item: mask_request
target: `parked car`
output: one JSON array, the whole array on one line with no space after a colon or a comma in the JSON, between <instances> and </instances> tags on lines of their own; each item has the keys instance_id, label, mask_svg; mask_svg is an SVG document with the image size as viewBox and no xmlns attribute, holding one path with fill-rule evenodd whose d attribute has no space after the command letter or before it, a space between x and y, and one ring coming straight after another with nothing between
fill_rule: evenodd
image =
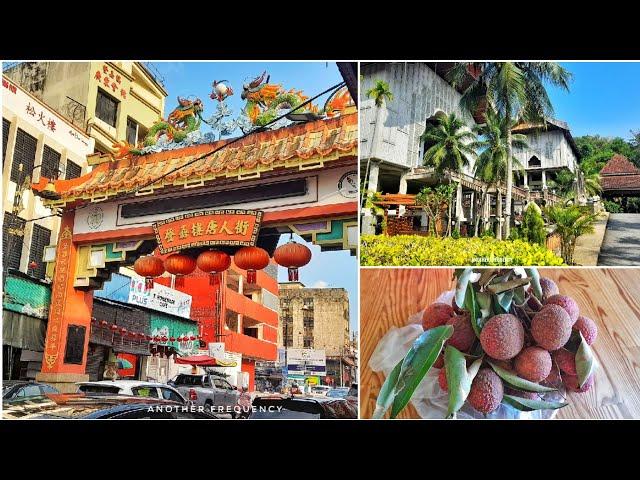
<instances>
[{"instance_id":1,"label":"parked car","mask_svg":"<svg viewBox=\"0 0 640 480\"><path fill-rule=\"evenodd\" d=\"M346 399L351 403L357 408L358 402L358 391L359 391L357 383L352 383L347 396Z\"/></svg>"},{"instance_id":2,"label":"parked car","mask_svg":"<svg viewBox=\"0 0 640 480\"><path fill-rule=\"evenodd\" d=\"M311 393L316 395L320 395L324 396L328 394L329 391L333 390L332 387L325 385L315 385L311 387Z\"/></svg>"},{"instance_id":3,"label":"parked car","mask_svg":"<svg viewBox=\"0 0 640 480\"><path fill-rule=\"evenodd\" d=\"M33 381L17 380L3 380L2 395L3 401L20 398L34 397L41 396L52 393L59 393L57 389L49 385Z\"/></svg>"},{"instance_id":4,"label":"parked car","mask_svg":"<svg viewBox=\"0 0 640 480\"><path fill-rule=\"evenodd\" d=\"M88 394L78 393L74 394L55 394L7 401L3 403L2 419L64 419L68 420L77 419L206 419L210 420L219 418L215 415L207 412L200 412L191 408L185 409L185 405L174 401L147 397L138 397L123 395Z\"/></svg>"},{"instance_id":5,"label":"parked car","mask_svg":"<svg viewBox=\"0 0 640 480\"><path fill-rule=\"evenodd\" d=\"M332 389L326 393L326 396L330 398L337 398L346 399L349 393L350 388L348 387L337 387Z\"/></svg>"},{"instance_id":6,"label":"parked car","mask_svg":"<svg viewBox=\"0 0 640 480\"><path fill-rule=\"evenodd\" d=\"M197 406L204 406L207 411L212 411L215 413L220 413L231 414L234 418L237 413L235 409L238 404L240 394L236 388L223 378L212 374L180 374L170 382L180 393Z\"/></svg>"},{"instance_id":7,"label":"parked car","mask_svg":"<svg viewBox=\"0 0 640 480\"><path fill-rule=\"evenodd\" d=\"M252 406L254 411L249 415L249 419L356 419L358 415L357 410L351 403L343 399L339 399L315 396L316 397L288 397L280 395L276 396L263 396L255 398Z\"/></svg>"},{"instance_id":8,"label":"parked car","mask_svg":"<svg viewBox=\"0 0 640 480\"><path fill-rule=\"evenodd\" d=\"M169 385L160 383L131 380L117 380L113 381L105 380L107 381L83 382L77 383L79 393L97 395L101 394L112 395L126 395L140 397L155 398L174 401L183 405L189 403L187 399L175 388Z\"/></svg>"}]
</instances>

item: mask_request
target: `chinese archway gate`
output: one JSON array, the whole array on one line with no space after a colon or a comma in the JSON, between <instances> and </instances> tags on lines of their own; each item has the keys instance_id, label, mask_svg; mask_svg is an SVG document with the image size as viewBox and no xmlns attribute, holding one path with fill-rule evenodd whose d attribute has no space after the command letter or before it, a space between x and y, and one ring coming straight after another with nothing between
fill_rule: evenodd
<instances>
[{"instance_id":1,"label":"chinese archway gate","mask_svg":"<svg viewBox=\"0 0 640 480\"><path fill-rule=\"evenodd\" d=\"M52 298L42 368L37 379L55 385L63 391L70 391L74 382L87 380L86 367L94 290L99 289L112 273L122 266L131 266L140 256L154 252L161 256L174 251L186 251L204 243L233 255L241 245L255 245L265 250L272 256L281 235L293 232L327 250L350 250L355 253L357 236L357 115L354 108L335 118L323 119L253 134L163 178L166 173L218 148L224 141L117 159L108 155L91 157L94 170L81 178L53 181L57 198L50 198L50 179L42 178L33 188L47 207L58 209L62 216L59 244L47 251L48 271L52 279ZM148 184L146 188L134 192L137 186ZM273 356L275 361L276 345L273 341ZM162 180L149 184L155 177Z\"/></svg>"}]
</instances>

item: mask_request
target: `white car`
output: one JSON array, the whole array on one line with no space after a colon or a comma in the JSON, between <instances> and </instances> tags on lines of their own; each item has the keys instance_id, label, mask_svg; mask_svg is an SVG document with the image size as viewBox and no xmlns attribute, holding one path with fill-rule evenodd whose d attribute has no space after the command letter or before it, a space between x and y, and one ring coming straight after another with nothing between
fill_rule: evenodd
<instances>
[{"instance_id":1,"label":"white car","mask_svg":"<svg viewBox=\"0 0 640 480\"><path fill-rule=\"evenodd\" d=\"M124 395L152 398L156 398L175 401L182 404L187 404L189 403L179 391L170 385L160 383L135 380L117 380L113 381L105 380L106 381L83 382L77 383L78 387L78 393L95 394Z\"/></svg>"},{"instance_id":2,"label":"white car","mask_svg":"<svg viewBox=\"0 0 640 480\"><path fill-rule=\"evenodd\" d=\"M324 385L316 385L311 387L311 394L317 395L326 396L328 392L332 390L332 387Z\"/></svg>"}]
</instances>

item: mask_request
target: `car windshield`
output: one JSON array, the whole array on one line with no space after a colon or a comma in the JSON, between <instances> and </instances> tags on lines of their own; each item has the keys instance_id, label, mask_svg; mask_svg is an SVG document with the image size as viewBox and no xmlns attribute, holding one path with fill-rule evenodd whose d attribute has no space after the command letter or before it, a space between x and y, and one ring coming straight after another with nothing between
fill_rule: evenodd
<instances>
[{"instance_id":1,"label":"car windshield","mask_svg":"<svg viewBox=\"0 0 640 480\"><path fill-rule=\"evenodd\" d=\"M337 388L332 390L327 393L327 397L334 398L342 398L346 397L348 393L348 389L339 389Z\"/></svg>"},{"instance_id":2,"label":"car windshield","mask_svg":"<svg viewBox=\"0 0 640 480\"><path fill-rule=\"evenodd\" d=\"M203 376L199 375L179 375L174 381L175 386L202 386L203 382Z\"/></svg>"},{"instance_id":3,"label":"car windshield","mask_svg":"<svg viewBox=\"0 0 640 480\"><path fill-rule=\"evenodd\" d=\"M78 391L82 393L91 394L118 394L121 390L119 386L113 385L103 385L90 384L86 385L80 385Z\"/></svg>"}]
</instances>

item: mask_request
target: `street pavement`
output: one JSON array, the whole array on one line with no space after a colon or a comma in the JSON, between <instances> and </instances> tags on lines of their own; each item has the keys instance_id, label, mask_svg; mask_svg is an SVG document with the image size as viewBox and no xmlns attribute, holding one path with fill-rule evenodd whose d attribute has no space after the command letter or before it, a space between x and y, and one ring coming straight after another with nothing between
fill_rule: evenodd
<instances>
[{"instance_id":1,"label":"street pavement","mask_svg":"<svg viewBox=\"0 0 640 480\"><path fill-rule=\"evenodd\" d=\"M602 246L598 260L598 265L609 266L617 266L640 265L640 214L615 214L611 213L609 218Z\"/></svg>"}]
</instances>

